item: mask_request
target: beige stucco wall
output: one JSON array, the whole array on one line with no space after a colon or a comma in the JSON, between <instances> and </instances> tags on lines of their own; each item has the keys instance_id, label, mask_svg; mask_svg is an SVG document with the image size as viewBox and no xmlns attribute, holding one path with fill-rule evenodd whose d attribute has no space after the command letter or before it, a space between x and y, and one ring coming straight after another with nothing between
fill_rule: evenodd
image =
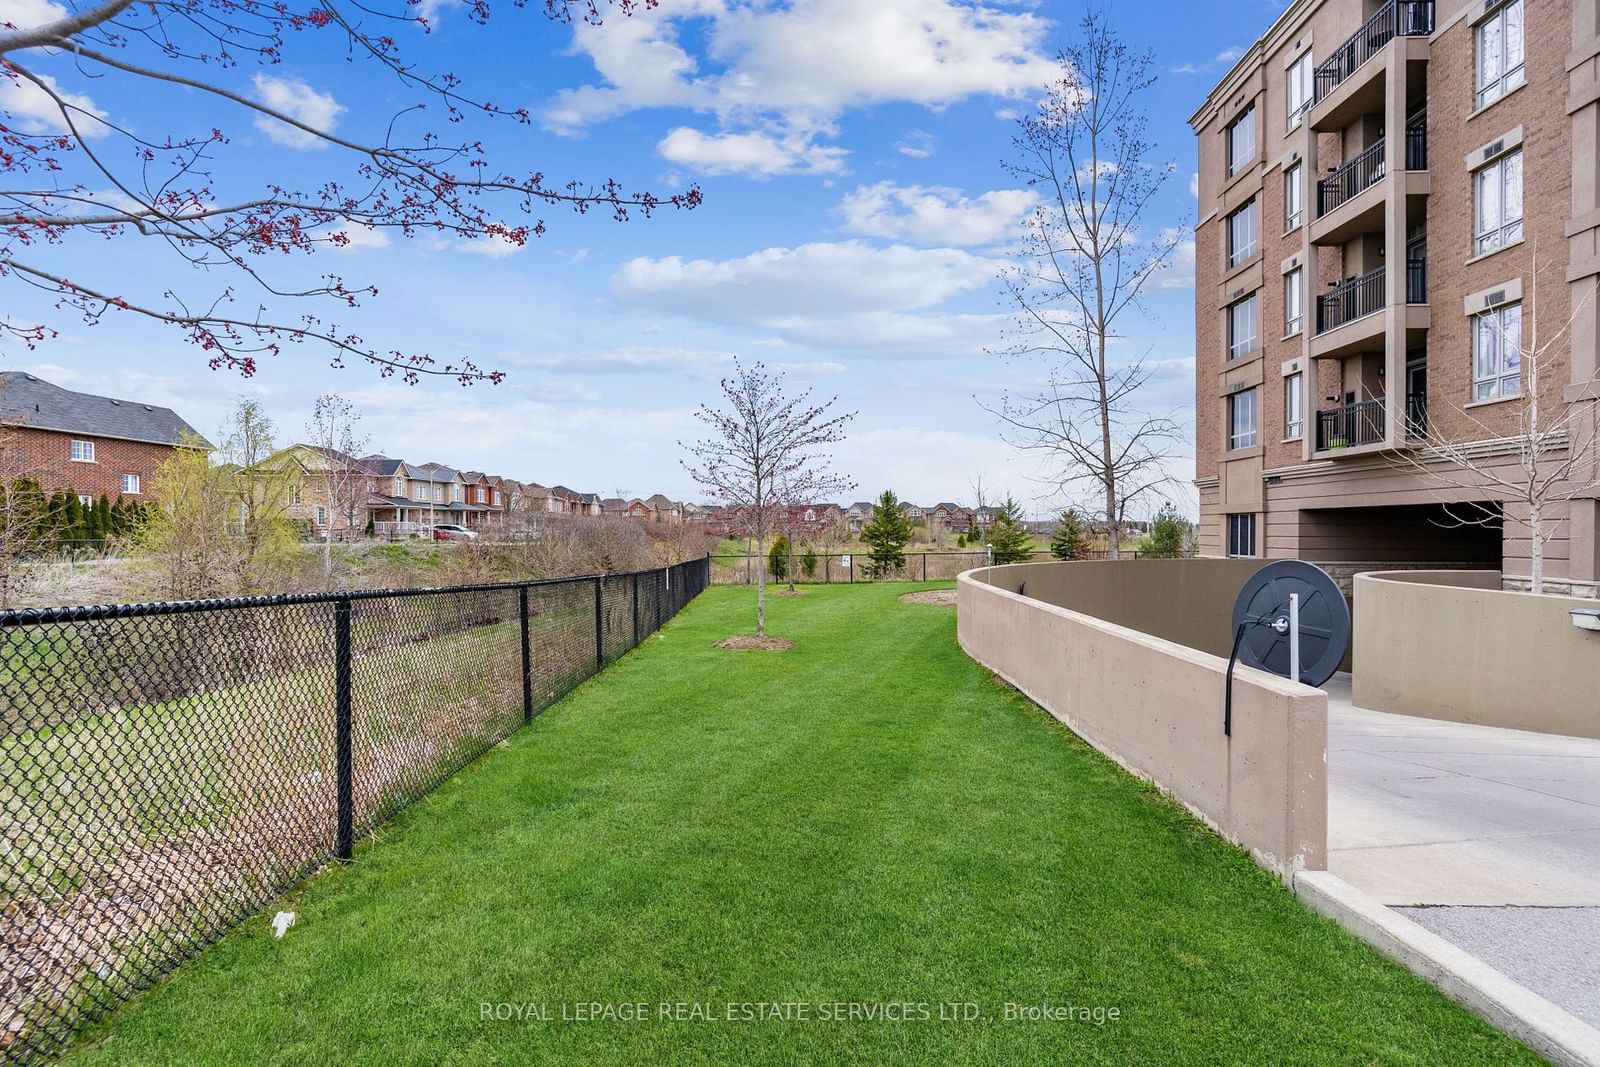
<instances>
[{"instance_id":1,"label":"beige stucco wall","mask_svg":"<svg viewBox=\"0 0 1600 1067\"><path fill-rule=\"evenodd\" d=\"M1321 691L1242 666L1235 675L1232 738L1222 734L1226 658L1046 600L1096 606L1121 619L1173 634L1186 633L1210 645L1217 590L1226 611L1240 582L1262 561L1196 560L1024 564L965 572L958 580L958 634L963 649L1030 697L1099 750L1154 783L1286 880L1298 869L1324 869L1326 846L1326 697Z\"/></svg>"},{"instance_id":2,"label":"beige stucco wall","mask_svg":"<svg viewBox=\"0 0 1600 1067\"><path fill-rule=\"evenodd\" d=\"M1356 577L1354 701L1360 706L1387 712L1600 739L1600 635L1573 627L1569 611L1596 608L1595 600L1502 591L1497 572L1435 571L1363 574Z\"/></svg>"}]
</instances>

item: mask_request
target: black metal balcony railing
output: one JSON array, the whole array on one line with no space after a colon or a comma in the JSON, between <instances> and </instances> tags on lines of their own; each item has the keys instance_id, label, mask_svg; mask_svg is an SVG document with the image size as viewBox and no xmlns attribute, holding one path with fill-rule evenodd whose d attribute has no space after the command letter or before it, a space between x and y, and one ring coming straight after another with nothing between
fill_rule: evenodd
<instances>
[{"instance_id":1,"label":"black metal balcony railing","mask_svg":"<svg viewBox=\"0 0 1600 1067\"><path fill-rule=\"evenodd\" d=\"M1428 302L1427 293L1427 262L1425 253L1413 253L1409 248L1406 263L1407 272L1406 279L1406 299L1408 304L1424 304Z\"/></svg>"},{"instance_id":2,"label":"black metal balcony railing","mask_svg":"<svg viewBox=\"0 0 1600 1067\"><path fill-rule=\"evenodd\" d=\"M1380 443L1384 441L1385 398L1377 398L1317 412L1316 451L1322 451Z\"/></svg>"},{"instance_id":3,"label":"black metal balcony railing","mask_svg":"<svg viewBox=\"0 0 1600 1067\"><path fill-rule=\"evenodd\" d=\"M1380 311L1385 303L1385 270L1381 267L1358 277L1344 281L1317 298L1316 331L1319 335L1354 320Z\"/></svg>"},{"instance_id":4,"label":"black metal balcony railing","mask_svg":"<svg viewBox=\"0 0 1600 1067\"><path fill-rule=\"evenodd\" d=\"M1434 20L1434 0L1389 0L1359 30L1336 49L1331 56L1316 68L1314 76L1314 99L1320 101L1397 36L1426 36L1432 33Z\"/></svg>"},{"instance_id":5,"label":"black metal balcony railing","mask_svg":"<svg viewBox=\"0 0 1600 1067\"><path fill-rule=\"evenodd\" d=\"M1408 393L1406 399L1406 426L1407 436L1411 438L1425 438L1427 434L1427 393Z\"/></svg>"},{"instance_id":6,"label":"black metal balcony railing","mask_svg":"<svg viewBox=\"0 0 1600 1067\"><path fill-rule=\"evenodd\" d=\"M1409 171L1422 171L1428 169L1427 155L1426 112L1411 116L1407 121L1405 129L1405 168Z\"/></svg>"},{"instance_id":7,"label":"black metal balcony railing","mask_svg":"<svg viewBox=\"0 0 1600 1067\"><path fill-rule=\"evenodd\" d=\"M1356 156L1345 162L1318 183L1318 218L1332 211L1382 179L1385 173L1385 140L1381 138Z\"/></svg>"}]
</instances>

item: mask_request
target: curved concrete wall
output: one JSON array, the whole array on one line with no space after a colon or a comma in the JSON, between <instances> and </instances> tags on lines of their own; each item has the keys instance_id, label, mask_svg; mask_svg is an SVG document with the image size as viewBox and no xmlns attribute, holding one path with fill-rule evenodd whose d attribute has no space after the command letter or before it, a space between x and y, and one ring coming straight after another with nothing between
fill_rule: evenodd
<instances>
[{"instance_id":1,"label":"curved concrete wall","mask_svg":"<svg viewBox=\"0 0 1600 1067\"><path fill-rule=\"evenodd\" d=\"M1154 783L1286 880L1300 869L1324 869L1326 845L1326 697L1321 691L1245 667L1236 669L1232 737L1222 734L1226 658L1152 633L1186 634L1210 646L1220 624L1226 653L1227 614L1238 586L1262 561L1198 560L1021 564L966 572L958 580L958 634L963 650L1004 678L1105 754ZM1081 604L1116 616L1116 623L1076 608ZM1213 601L1221 594L1220 616Z\"/></svg>"},{"instance_id":2,"label":"curved concrete wall","mask_svg":"<svg viewBox=\"0 0 1600 1067\"><path fill-rule=\"evenodd\" d=\"M1497 571L1370 572L1356 577L1354 702L1364 708L1432 718L1600 739L1600 634L1573 627L1569 611L1600 607L1595 600L1503 591Z\"/></svg>"}]
</instances>

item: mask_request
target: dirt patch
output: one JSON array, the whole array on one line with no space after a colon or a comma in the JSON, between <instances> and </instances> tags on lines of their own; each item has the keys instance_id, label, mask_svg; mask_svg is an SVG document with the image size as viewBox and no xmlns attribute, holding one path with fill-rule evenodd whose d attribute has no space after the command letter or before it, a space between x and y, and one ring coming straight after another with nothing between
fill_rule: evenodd
<instances>
[{"instance_id":1,"label":"dirt patch","mask_svg":"<svg viewBox=\"0 0 1600 1067\"><path fill-rule=\"evenodd\" d=\"M808 595L809 591L800 589L782 589L777 591L772 595L780 596L795 597Z\"/></svg>"},{"instance_id":2,"label":"dirt patch","mask_svg":"<svg viewBox=\"0 0 1600 1067\"><path fill-rule=\"evenodd\" d=\"M791 640L779 637L748 635L734 635L716 643L714 647L725 649L756 649L770 651L788 650L794 647Z\"/></svg>"},{"instance_id":3,"label":"dirt patch","mask_svg":"<svg viewBox=\"0 0 1600 1067\"><path fill-rule=\"evenodd\" d=\"M956 606L957 600L955 589L937 589L920 591L904 594L899 597L900 601L905 603L944 606Z\"/></svg>"}]
</instances>

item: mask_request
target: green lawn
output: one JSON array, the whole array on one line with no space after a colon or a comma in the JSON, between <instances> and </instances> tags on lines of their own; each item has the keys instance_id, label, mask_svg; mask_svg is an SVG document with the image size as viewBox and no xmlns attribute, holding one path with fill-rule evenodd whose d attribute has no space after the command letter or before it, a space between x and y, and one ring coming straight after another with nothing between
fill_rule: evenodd
<instances>
[{"instance_id":1,"label":"green lawn","mask_svg":"<svg viewBox=\"0 0 1600 1067\"><path fill-rule=\"evenodd\" d=\"M789 653L717 651L712 641L752 625L753 590L715 587L658 635L382 830L350 866L317 877L282 902L301 917L281 942L260 916L114 1017L69 1059L85 1063L616 1063L771 1062L1440 1063L1537 1062L1531 1054L1295 901L1282 885L1151 789L1128 777L958 651L952 609L898 603L906 586L832 587L768 601L772 630L798 641ZM1005 1019L1006 1003L1099 1009L1099 1021ZM591 1003L646 1004L643 1021L573 1019ZM728 1019L729 1004L792 1003L787 1021ZM546 1018L484 1019L485 1005L540 1005ZM660 1019L664 1002L713 1019ZM896 1016L850 1021L855 1011Z\"/></svg>"}]
</instances>

